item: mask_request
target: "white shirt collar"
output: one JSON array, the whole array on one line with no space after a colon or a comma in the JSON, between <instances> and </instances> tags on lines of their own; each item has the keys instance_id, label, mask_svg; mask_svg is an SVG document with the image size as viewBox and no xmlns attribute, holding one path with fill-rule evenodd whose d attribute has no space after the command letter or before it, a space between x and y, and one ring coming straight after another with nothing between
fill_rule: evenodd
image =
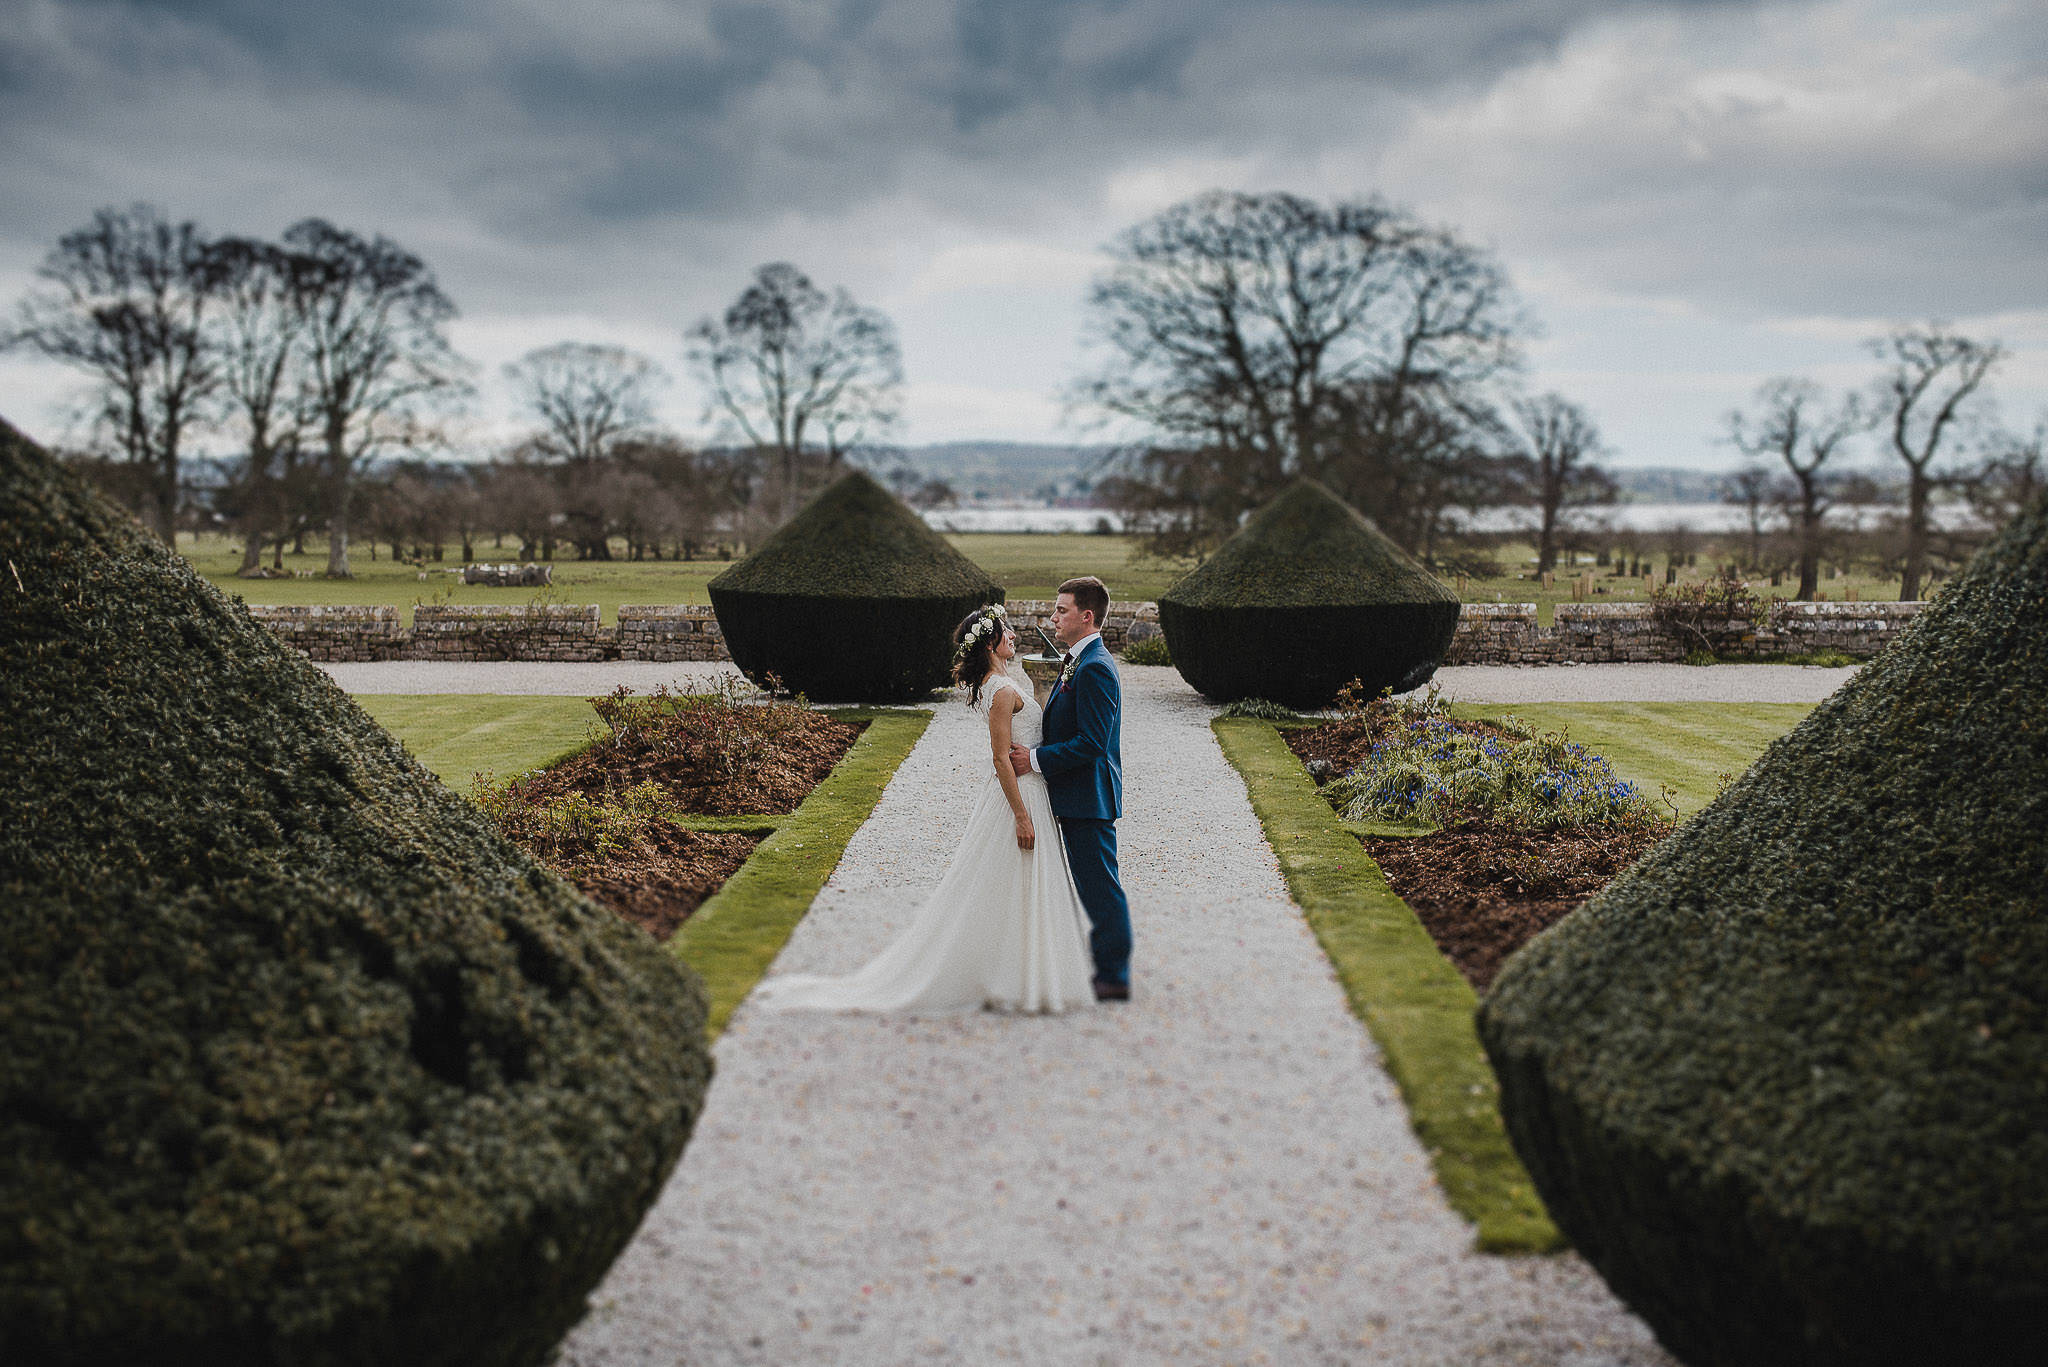
<instances>
[{"instance_id":1,"label":"white shirt collar","mask_svg":"<svg viewBox=\"0 0 2048 1367\"><path fill-rule=\"evenodd\" d=\"M1092 642L1100 638L1100 631L1089 634L1067 649L1066 654L1077 659L1082 651Z\"/></svg>"}]
</instances>

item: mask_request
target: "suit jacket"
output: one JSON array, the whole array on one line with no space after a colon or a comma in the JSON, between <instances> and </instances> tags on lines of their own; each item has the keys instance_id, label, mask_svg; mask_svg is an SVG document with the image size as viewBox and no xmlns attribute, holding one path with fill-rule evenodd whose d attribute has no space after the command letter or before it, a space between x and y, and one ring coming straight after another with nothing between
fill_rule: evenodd
<instances>
[{"instance_id":1,"label":"suit jacket","mask_svg":"<svg viewBox=\"0 0 2048 1367\"><path fill-rule=\"evenodd\" d=\"M1072 677L1048 697L1043 716L1043 741L1036 751L1038 767L1046 778L1052 810L1057 817L1114 821L1121 816L1121 771L1120 748L1121 693L1120 678L1107 647L1098 636L1079 654Z\"/></svg>"}]
</instances>

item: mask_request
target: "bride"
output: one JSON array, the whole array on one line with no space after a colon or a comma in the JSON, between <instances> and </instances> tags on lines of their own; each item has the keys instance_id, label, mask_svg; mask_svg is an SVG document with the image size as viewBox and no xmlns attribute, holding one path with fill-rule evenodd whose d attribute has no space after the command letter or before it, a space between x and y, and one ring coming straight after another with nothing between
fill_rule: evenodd
<instances>
[{"instance_id":1,"label":"bride","mask_svg":"<svg viewBox=\"0 0 2048 1367\"><path fill-rule=\"evenodd\" d=\"M981 1009L1054 1013L1095 1003L1087 947L1089 924L1072 879L1042 775L1015 775L1009 756L1012 744L1039 745L1041 709L1005 672L1015 655L1015 640L1000 604L975 610L956 628L955 680L968 688L968 704L987 721L992 770L977 796L961 843L939 884L897 938L861 969L846 977L794 974L770 978L757 989L754 999L769 1008L933 1013Z\"/></svg>"}]
</instances>

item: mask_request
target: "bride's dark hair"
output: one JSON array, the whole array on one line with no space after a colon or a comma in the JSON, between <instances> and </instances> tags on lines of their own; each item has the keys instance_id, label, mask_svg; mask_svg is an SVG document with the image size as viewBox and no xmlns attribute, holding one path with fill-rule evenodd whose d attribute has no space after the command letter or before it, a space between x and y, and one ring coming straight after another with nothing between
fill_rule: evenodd
<instances>
[{"instance_id":1,"label":"bride's dark hair","mask_svg":"<svg viewBox=\"0 0 2048 1367\"><path fill-rule=\"evenodd\" d=\"M978 704L984 684L997 667L993 651L1007 625L1005 619L986 606L974 610L957 625L951 639L957 645L952 677L956 683L968 686L970 706ZM994 618L995 628L985 633L970 646L962 646L969 631L983 618Z\"/></svg>"}]
</instances>

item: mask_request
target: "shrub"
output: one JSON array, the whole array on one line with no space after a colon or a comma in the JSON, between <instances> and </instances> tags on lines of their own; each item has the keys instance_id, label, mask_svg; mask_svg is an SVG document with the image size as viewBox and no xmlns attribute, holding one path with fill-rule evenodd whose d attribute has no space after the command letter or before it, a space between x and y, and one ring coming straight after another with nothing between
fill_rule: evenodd
<instances>
[{"instance_id":1,"label":"shrub","mask_svg":"<svg viewBox=\"0 0 2048 1367\"><path fill-rule=\"evenodd\" d=\"M1264 698L1246 698L1232 701L1221 710L1220 715L1224 717L1248 718L1283 722L1299 720L1299 714L1293 710Z\"/></svg>"},{"instance_id":2,"label":"shrub","mask_svg":"<svg viewBox=\"0 0 2048 1367\"><path fill-rule=\"evenodd\" d=\"M554 1347L672 1169L701 1107L710 1072L701 985L666 953L514 849L476 808L439 784L321 673L3 423L0 430L0 699L13 763L0 814L0 1358L35 1363L538 1363Z\"/></svg>"},{"instance_id":3,"label":"shrub","mask_svg":"<svg viewBox=\"0 0 2048 1367\"><path fill-rule=\"evenodd\" d=\"M1555 829L1612 826L1647 829L1668 823L1669 813L1613 772L1607 760L1557 733L1537 733L1509 717L1498 723L1456 721L1435 685L1417 699L1368 698L1356 682L1340 691L1337 703L1346 716L1337 725L1362 729L1370 748L1343 773L1332 776L1327 761L1310 775L1323 783L1322 795L1348 821L1448 824L1459 819L1482 818L1524 828Z\"/></svg>"},{"instance_id":4,"label":"shrub","mask_svg":"<svg viewBox=\"0 0 2048 1367\"><path fill-rule=\"evenodd\" d=\"M645 781L598 797L576 790L545 796L534 795L516 779L501 783L488 774L476 776L471 798L510 840L551 866L571 874L597 872L614 853L639 846L659 823L676 823L684 814L657 782Z\"/></svg>"},{"instance_id":5,"label":"shrub","mask_svg":"<svg viewBox=\"0 0 2048 1367\"><path fill-rule=\"evenodd\" d=\"M1160 600L1160 621L1176 667L1195 689L1218 702L1261 696L1302 710L1325 707L1348 680L1360 679L1367 690L1407 691L1428 681L1449 644L1461 609L1456 596L1364 519L1319 484L1302 480L1261 509L1205 563L1175 583Z\"/></svg>"},{"instance_id":6,"label":"shrub","mask_svg":"<svg viewBox=\"0 0 2048 1367\"><path fill-rule=\"evenodd\" d=\"M1665 821L1665 815L1632 784L1616 776L1605 759L1558 734L1494 734L1445 719L1415 718L1390 738L1376 742L1363 763L1325 785L1324 796L1348 821L1447 822L1461 818L1486 817L1512 825L1546 829L1600 826L1650 827Z\"/></svg>"},{"instance_id":7,"label":"shrub","mask_svg":"<svg viewBox=\"0 0 2048 1367\"><path fill-rule=\"evenodd\" d=\"M749 679L766 686L772 678L816 700L867 702L902 701L922 696L949 683L953 627L975 606L1004 599L1003 589L867 474L854 470L828 487L758 549L711 580L707 587L731 657Z\"/></svg>"},{"instance_id":8,"label":"shrub","mask_svg":"<svg viewBox=\"0 0 2048 1367\"><path fill-rule=\"evenodd\" d=\"M1150 666L1169 666L1173 663L1172 654L1165 639L1162 635L1127 643L1123 649L1121 657L1126 664Z\"/></svg>"},{"instance_id":9,"label":"shrub","mask_svg":"<svg viewBox=\"0 0 2048 1367\"><path fill-rule=\"evenodd\" d=\"M1714 579L1653 587L1651 601L1652 618L1688 647L1685 664L1711 665L1718 656L1755 656L1758 634L1771 628L1783 612L1783 600L1755 593L1742 578L1726 568Z\"/></svg>"},{"instance_id":10,"label":"shrub","mask_svg":"<svg viewBox=\"0 0 2048 1367\"><path fill-rule=\"evenodd\" d=\"M1480 1031L1500 1078L1508 1127L1558 1225L1675 1353L1692 1364L2031 1363L2048 1340L2048 996L2048 613L2048 499L2020 515L1912 625L1708 807L1602 893L1511 959L1481 1010Z\"/></svg>"}]
</instances>

